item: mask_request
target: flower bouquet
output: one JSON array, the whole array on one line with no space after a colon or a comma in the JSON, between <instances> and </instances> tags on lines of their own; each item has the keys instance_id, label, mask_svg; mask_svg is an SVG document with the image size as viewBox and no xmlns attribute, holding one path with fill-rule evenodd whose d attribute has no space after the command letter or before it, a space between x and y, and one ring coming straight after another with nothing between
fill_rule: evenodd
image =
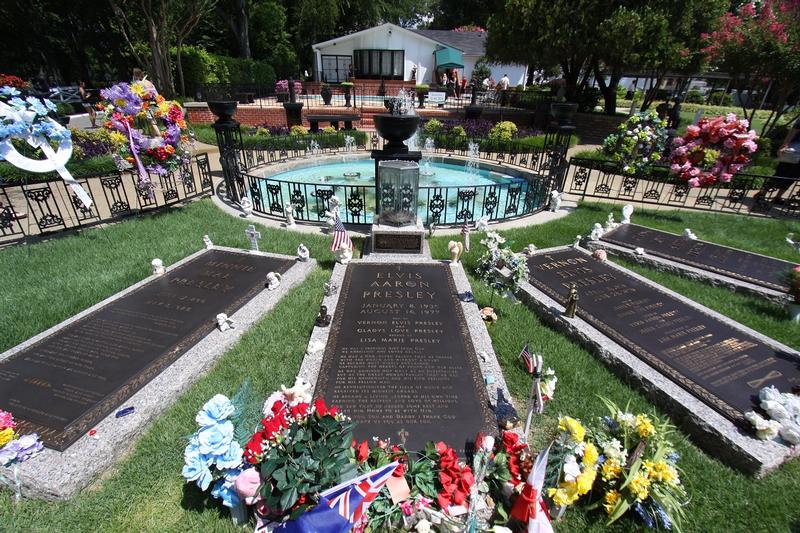
<instances>
[{"instance_id":1,"label":"flower bouquet","mask_svg":"<svg viewBox=\"0 0 800 533\"><path fill-rule=\"evenodd\" d=\"M732 176L751 162L751 156L758 150L755 131L749 129L749 122L744 119L738 119L734 113L712 119L701 119L698 124L688 126L684 137L675 137L670 158L670 172L688 182L691 187L710 186L719 181L724 183L731 182Z\"/></svg>"},{"instance_id":2,"label":"flower bouquet","mask_svg":"<svg viewBox=\"0 0 800 533\"><path fill-rule=\"evenodd\" d=\"M526 258L521 254L517 254L507 247L500 248L500 245L506 242L505 238L495 232L489 231L480 242L488 248L479 258L475 270L477 275L486 285L492 289L492 294L489 306L491 307L495 292L499 292L504 297L517 291L522 283L528 281L529 273ZM508 279L502 277L497 269L506 268L511 272Z\"/></svg>"},{"instance_id":3,"label":"flower bouquet","mask_svg":"<svg viewBox=\"0 0 800 533\"><path fill-rule=\"evenodd\" d=\"M790 393L782 393L772 385L762 389L759 393L760 408L767 415L767 419L754 411L745 412L745 417L752 425L756 432L757 437L764 440L772 440L778 436L790 445L800 445L800 396Z\"/></svg>"},{"instance_id":4,"label":"flower bouquet","mask_svg":"<svg viewBox=\"0 0 800 533\"><path fill-rule=\"evenodd\" d=\"M661 120L655 112L641 112L633 115L627 120L619 125L616 132L606 137L603 143L603 151L619 164L623 173L629 175L639 174L647 171L655 163L661 160L661 154L664 150L667 139L666 120Z\"/></svg>"},{"instance_id":5,"label":"flower bouquet","mask_svg":"<svg viewBox=\"0 0 800 533\"><path fill-rule=\"evenodd\" d=\"M187 145L188 137L185 132L187 127L180 104L174 101L167 101L156 90L152 83L146 80L129 83L120 83L101 91L101 95L104 100L99 105L104 109L108 119L104 126L111 132L110 136L116 150L113 156L120 170L135 166L139 174L139 187L152 195L153 185L149 178L148 172L163 176L178 169L181 165L188 164L190 156Z\"/></svg>"},{"instance_id":6,"label":"flower bouquet","mask_svg":"<svg viewBox=\"0 0 800 533\"><path fill-rule=\"evenodd\" d=\"M19 501L21 494L20 481L18 475L17 465L31 458L40 452L44 448L37 434L19 435L16 431L16 424L11 413L0 409L0 466L13 469L13 480L8 480L0 473L0 482L7 484L15 490L15 501Z\"/></svg>"}]
</instances>

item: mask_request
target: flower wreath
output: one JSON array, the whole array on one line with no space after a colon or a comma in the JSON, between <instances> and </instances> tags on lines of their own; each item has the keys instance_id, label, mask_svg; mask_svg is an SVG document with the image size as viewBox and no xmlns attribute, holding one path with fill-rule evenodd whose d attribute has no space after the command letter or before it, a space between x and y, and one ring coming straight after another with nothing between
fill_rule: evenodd
<instances>
[{"instance_id":1,"label":"flower wreath","mask_svg":"<svg viewBox=\"0 0 800 533\"><path fill-rule=\"evenodd\" d=\"M691 187L710 186L719 181L725 183L730 182L733 175L750 163L752 155L758 150L755 130L749 130L749 122L744 119L737 119L736 114L730 113L725 116L720 116L713 119L701 119L697 125L689 125L684 136L675 138L670 156L671 172L687 182Z\"/></svg>"},{"instance_id":2,"label":"flower wreath","mask_svg":"<svg viewBox=\"0 0 800 533\"><path fill-rule=\"evenodd\" d=\"M184 133L187 127L180 104L175 101L168 101L158 93L152 83L146 80L129 83L120 83L100 92L104 100L100 105L104 108L108 118L105 127L111 131L111 138L117 151L114 155L115 161L120 169L136 166L140 177L139 188L152 190L153 186L149 178L149 172L163 176L189 162L189 153L186 147L188 136Z\"/></svg>"},{"instance_id":3,"label":"flower wreath","mask_svg":"<svg viewBox=\"0 0 800 533\"><path fill-rule=\"evenodd\" d=\"M603 151L619 164L624 174L632 175L646 171L654 163L658 162L665 147L667 139L666 120L661 120L655 112L641 112L633 115L617 127L618 131L607 136L603 143Z\"/></svg>"}]
</instances>

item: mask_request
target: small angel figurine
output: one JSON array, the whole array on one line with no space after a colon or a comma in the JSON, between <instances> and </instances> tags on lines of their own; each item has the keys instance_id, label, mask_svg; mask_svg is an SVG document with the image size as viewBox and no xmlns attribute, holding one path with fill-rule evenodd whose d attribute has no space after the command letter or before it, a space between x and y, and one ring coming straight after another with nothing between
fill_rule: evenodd
<instances>
[{"instance_id":1,"label":"small angel figurine","mask_svg":"<svg viewBox=\"0 0 800 533\"><path fill-rule=\"evenodd\" d=\"M247 196L244 196L240 202L240 206L242 210L245 217L247 218L251 216L253 212L253 204Z\"/></svg>"},{"instance_id":2,"label":"small angel figurine","mask_svg":"<svg viewBox=\"0 0 800 533\"><path fill-rule=\"evenodd\" d=\"M269 290L273 290L277 289L280 285L282 280L282 274L275 272L269 272L266 277L266 288Z\"/></svg>"},{"instance_id":3,"label":"small angel figurine","mask_svg":"<svg viewBox=\"0 0 800 533\"><path fill-rule=\"evenodd\" d=\"M204 245L206 250L214 248L213 247L213 243L208 235L204 235L203 238Z\"/></svg>"},{"instance_id":4,"label":"small angel figurine","mask_svg":"<svg viewBox=\"0 0 800 533\"><path fill-rule=\"evenodd\" d=\"M305 262L306 261L310 258L310 253L307 247L302 243L298 246L297 251L297 253L299 261Z\"/></svg>"},{"instance_id":5,"label":"small angel figurine","mask_svg":"<svg viewBox=\"0 0 800 533\"><path fill-rule=\"evenodd\" d=\"M288 228L295 227L296 223L294 217L295 206L291 202L287 202L284 207L284 212L286 219L286 227Z\"/></svg>"},{"instance_id":6,"label":"small angel figurine","mask_svg":"<svg viewBox=\"0 0 800 533\"><path fill-rule=\"evenodd\" d=\"M532 257L535 253L537 249L537 248L533 243L529 244L523 249L522 253L527 257Z\"/></svg>"},{"instance_id":7,"label":"small angel figurine","mask_svg":"<svg viewBox=\"0 0 800 533\"><path fill-rule=\"evenodd\" d=\"M224 332L230 329L235 329L234 321L230 318L224 313L217 314L215 319L217 323L217 326L220 332Z\"/></svg>"},{"instance_id":8,"label":"small angel figurine","mask_svg":"<svg viewBox=\"0 0 800 533\"><path fill-rule=\"evenodd\" d=\"M166 270L161 259L156 258L151 261L152 271L152 275L160 275L164 274Z\"/></svg>"},{"instance_id":9,"label":"small angel figurine","mask_svg":"<svg viewBox=\"0 0 800 533\"><path fill-rule=\"evenodd\" d=\"M347 264L351 261L353 254L351 248L346 244L342 244L335 252L336 261L342 264Z\"/></svg>"},{"instance_id":10,"label":"small angel figurine","mask_svg":"<svg viewBox=\"0 0 800 533\"><path fill-rule=\"evenodd\" d=\"M550 194L549 211L554 212L559 212L562 201L563 193L558 191L554 189Z\"/></svg>"},{"instance_id":11,"label":"small angel figurine","mask_svg":"<svg viewBox=\"0 0 800 533\"><path fill-rule=\"evenodd\" d=\"M450 254L451 260L451 264L455 264L459 262L464 249L463 243L456 241L449 241L448 247Z\"/></svg>"},{"instance_id":12,"label":"small angel figurine","mask_svg":"<svg viewBox=\"0 0 800 533\"><path fill-rule=\"evenodd\" d=\"M629 224L632 215L634 210L634 206L630 204L626 204L622 209L622 214L623 218L619 224Z\"/></svg>"},{"instance_id":13,"label":"small angel figurine","mask_svg":"<svg viewBox=\"0 0 800 533\"><path fill-rule=\"evenodd\" d=\"M600 223L595 223L592 230L590 234L590 240L595 241L599 240L604 235L605 231L603 227Z\"/></svg>"},{"instance_id":14,"label":"small angel figurine","mask_svg":"<svg viewBox=\"0 0 800 533\"><path fill-rule=\"evenodd\" d=\"M697 237L690 228L686 228L683 235L689 239L691 240L695 240L698 238Z\"/></svg>"}]
</instances>

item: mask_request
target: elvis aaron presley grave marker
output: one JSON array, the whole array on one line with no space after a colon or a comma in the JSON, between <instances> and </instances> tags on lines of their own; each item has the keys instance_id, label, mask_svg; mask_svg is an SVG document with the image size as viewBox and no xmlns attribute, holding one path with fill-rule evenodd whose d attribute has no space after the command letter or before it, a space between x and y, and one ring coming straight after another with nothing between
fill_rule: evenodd
<instances>
[{"instance_id":1,"label":"elvis aaron presley grave marker","mask_svg":"<svg viewBox=\"0 0 800 533\"><path fill-rule=\"evenodd\" d=\"M472 446L478 433L495 434L496 430L495 418L489 407L486 389L449 266L441 263L365 264L348 264L317 383L315 393L340 408L358 423L356 439L388 438L411 449L423 449L427 441L448 440L461 455Z\"/></svg>"},{"instance_id":2,"label":"elvis aaron presley grave marker","mask_svg":"<svg viewBox=\"0 0 800 533\"><path fill-rule=\"evenodd\" d=\"M215 328L214 316L219 313L233 314L264 288L264 279L270 271L285 272L294 262L290 260L222 250L210 250L149 281L130 292L73 321L0 362L0 408L14 413L20 433L37 432L46 446L63 451Z\"/></svg>"},{"instance_id":3,"label":"elvis aaron presley grave marker","mask_svg":"<svg viewBox=\"0 0 800 533\"><path fill-rule=\"evenodd\" d=\"M800 362L794 354L782 353L746 333L712 317L670 295L578 250L564 249L535 255L529 259L530 283L564 306L572 283L577 286L579 297L577 315L735 423L742 421L744 412L754 409L752 398L762 387L773 385L782 391L790 391L794 385L800 385Z\"/></svg>"}]
</instances>

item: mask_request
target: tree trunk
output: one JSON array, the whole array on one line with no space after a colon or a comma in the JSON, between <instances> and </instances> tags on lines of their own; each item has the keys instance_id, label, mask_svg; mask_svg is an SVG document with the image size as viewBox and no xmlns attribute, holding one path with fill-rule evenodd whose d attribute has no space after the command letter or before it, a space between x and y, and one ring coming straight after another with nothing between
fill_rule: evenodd
<instances>
[{"instance_id":1,"label":"tree trunk","mask_svg":"<svg viewBox=\"0 0 800 533\"><path fill-rule=\"evenodd\" d=\"M184 78L184 74L182 68L182 60L181 56L182 52L182 45L183 41L179 40L176 47L176 63L179 82L180 93L183 97L187 96L185 86Z\"/></svg>"},{"instance_id":2,"label":"tree trunk","mask_svg":"<svg viewBox=\"0 0 800 533\"><path fill-rule=\"evenodd\" d=\"M612 67L609 81L606 83L605 79L599 68L599 62L595 60L593 66L596 80L600 91L604 99L604 113L610 115L616 115L616 103L617 95L616 90L621 79L622 75L622 70L618 67Z\"/></svg>"},{"instance_id":3,"label":"tree trunk","mask_svg":"<svg viewBox=\"0 0 800 533\"><path fill-rule=\"evenodd\" d=\"M237 16L239 20L239 33L240 53L243 58L251 58L251 53L249 41L249 21L246 6L246 0L238 0L237 5Z\"/></svg>"},{"instance_id":4,"label":"tree trunk","mask_svg":"<svg viewBox=\"0 0 800 533\"><path fill-rule=\"evenodd\" d=\"M562 70L565 83L565 99L569 102L575 102L577 98L577 83L579 74L579 70L572 65L570 60L561 63Z\"/></svg>"}]
</instances>

